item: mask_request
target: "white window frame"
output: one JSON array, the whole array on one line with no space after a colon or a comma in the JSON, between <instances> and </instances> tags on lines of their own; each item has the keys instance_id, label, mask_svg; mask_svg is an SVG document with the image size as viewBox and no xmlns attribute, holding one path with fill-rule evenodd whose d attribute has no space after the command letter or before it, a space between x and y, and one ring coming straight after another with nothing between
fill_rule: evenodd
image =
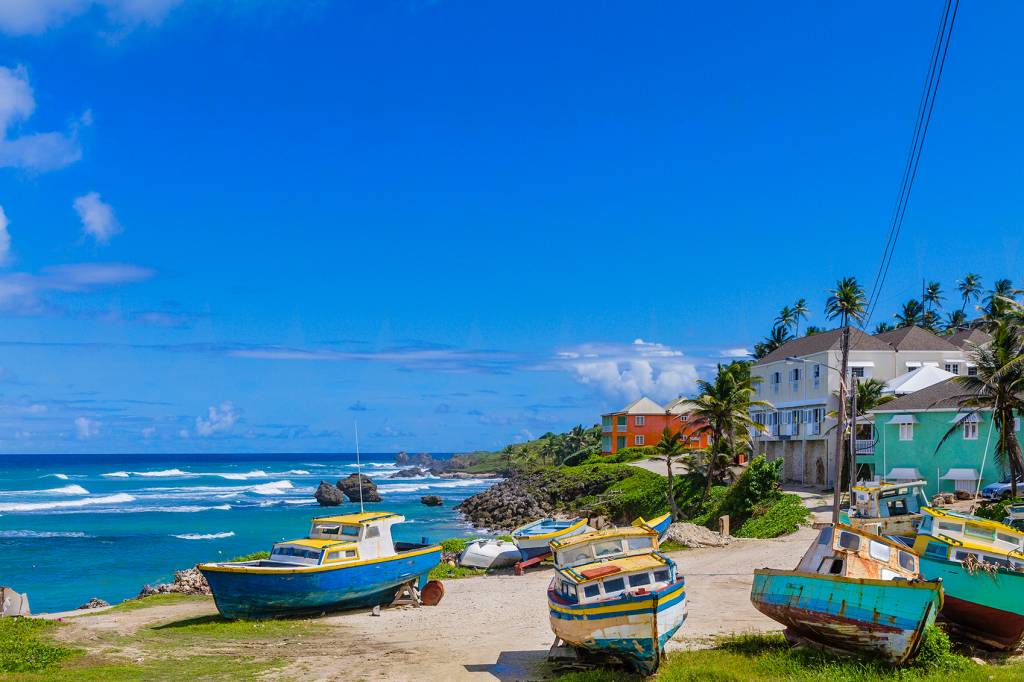
<instances>
[{"instance_id":1,"label":"white window frame","mask_svg":"<svg viewBox=\"0 0 1024 682\"><path fill-rule=\"evenodd\" d=\"M635 446L645 446L645 438L643 434L638 434L634 436L634 442Z\"/></svg>"},{"instance_id":2,"label":"white window frame","mask_svg":"<svg viewBox=\"0 0 1024 682\"><path fill-rule=\"evenodd\" d=\"M867 375L865 367L850 367L850 378L866 378Z\"/></svg>"},{"instance_id":3,"label":"white window frame","mask_svg":"<svg viewBox=\"0 0 1024 682\"><path fill-rule=\"evenodd\" d=\"M636 426L643 426L645 423L645 416L641 415L637 415L634 419L634 422Z\"/></svg>"},{"instance_id":4,"label":"white window frame","mask_svg":"<svg viewBox=\"0 0 1024 682\"><path fill-rule=\"evenodd\" d=\"M901 423L899 426L899 441L913 441L913 435L914 427L913 423Z\"/></svg>"},{"instance_id":5,"label":"white window frame","mask_svg":"<svg viewBox=\"0 0 1024 682\"><path fill-rule=\"evenodd\" d=\"M949 372L956 375L960 374L960 362L945 362L944 367L945 371Z\"/></svg>"},{"instance_id":6,"label":"white window frame","mask_svg":"<svg viewBox=\"0 0 1024 682\"><path fill-rule=\"evenodd\" d=\"M813 388L820 388L821 372L821 364L813 364L812 370Z\"/></svg>"},{"instance_id":7,"label":"white window frame","mask_svg":"<svg viewBox=\"0 0 1024 682\"><path fill-rule=\"evenodd\" d=\"M976 420L964 419L963 422L963 440L978 440L979 424Z\"/></svg>"}]
</instances>

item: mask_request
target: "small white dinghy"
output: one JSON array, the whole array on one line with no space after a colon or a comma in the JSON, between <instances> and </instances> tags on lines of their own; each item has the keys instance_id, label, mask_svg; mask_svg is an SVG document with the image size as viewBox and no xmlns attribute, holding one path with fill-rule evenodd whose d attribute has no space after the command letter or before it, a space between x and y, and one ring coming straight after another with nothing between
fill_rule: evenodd
<instances>
[{"instance_id":1,"label":"small white dinghy","mask_svg":"<svg viewBox=\"0 0 1024 682\"><path fill-rule=\"evenodd\" d=\"M469 542L460 556L459 562L461 566L488 569L492 569L512 566L521 559L521 554L519 549L514 543L501 540L489 539L481 539Z\"/></svg>"}]
</instances>

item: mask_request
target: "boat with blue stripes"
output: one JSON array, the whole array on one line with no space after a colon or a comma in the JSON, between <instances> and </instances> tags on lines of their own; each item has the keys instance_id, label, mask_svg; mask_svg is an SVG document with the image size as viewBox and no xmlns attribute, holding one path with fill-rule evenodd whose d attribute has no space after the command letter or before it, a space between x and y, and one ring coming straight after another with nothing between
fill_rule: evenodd
<instances>
[{"instance_id":1,"label":"boat with blue stripes","mask_svg":"<svg viewBox=\"0 0 1024 682\"><path fill-rule=\"evenodd\" d=\"M308 537L274 544L269 558L252 561L207 563L197 566L209 584L217 607L222 616L233 619L258 619L356 608L389 605L402 589L408 586L421 590L427 585L429 571L440 563L441 545L395 542L392 537L392 527L406 520L401 515L384 512L362 512L353 514L314 518Z\"/></svg>"},{"instance_id":2,"label":"boat with blue stripes","mask_svg":"<svg viewBox=\"0 0 1024 682\"><path fill-rule=\"evenodd\" d=\"M658 533L659 541L664 541L672 521L671 511L662 515L646 521L643 517L639 517L633 522L632 526L641 526L650 528L654 530Z\"/></svg>"},{"instance_id":3,"label":"boat with blue stripes","mask_svg":"<svg viewBox=\"0 0 1024 682\"><path fill-rule=\"evenodd\" d=\"M548 588L549 617L552 630L561 641L575 648L583 659L595 655L618 659L643 674L651 674L659 667L667 643L684 623L687 613L685 582L674 561L659 551L658 532L649 527L643 525L626 528L611 528L551 541L556 573Z\"/></svg>"},{"instance_id":4,"label":"boat with blue stripes","mask_svg":"<svg viewBox=\"0 0 1024 682\"><path fill-rule=\"evenodd\" d=\"M524 561L550 553L549 542L558 539L566 538L592 530L586 518L558 519L547 517L532 522L516 529L512 533L513 541L518 548Z\"/></svg>"},{"instance_id":5,"label":"boat with blue stripes","mask_svg":"<svg viewBox=\"0 0 1024 682\"><path fill-rule=\"evenodd\" d=\"M901 664L913 656L921 644L925 628L933 623L943 604L942 581L926 581L921 578L918 555L903 544L848 526L836 524L823 527L795 570L760 569L755 571L751 600L755 608L785 626L788 640L848 654L877 657L893 664Z\"/></svg>"}]
</instances>

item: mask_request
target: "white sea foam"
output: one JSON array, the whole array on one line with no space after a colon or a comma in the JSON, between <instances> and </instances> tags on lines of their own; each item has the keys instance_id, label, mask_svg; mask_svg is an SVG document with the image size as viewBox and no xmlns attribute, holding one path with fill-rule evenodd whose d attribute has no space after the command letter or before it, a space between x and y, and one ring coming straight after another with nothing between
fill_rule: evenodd
<instances>
[{"instance_id":1,"label":"white sea foam","mask_svg":"<svg viewBox=\"0 0 1024 682\"><path fill-rule=\"evenodd\" d=\"M279 495L284 494L284 491L295 488L289 479L270 483L256 485L249 488L247 492L250 492L261 495Z\"/></svg>"},{"instance_id":2,"label":"white sea foam","mask_svg":"<svg viewBox=\"0 0 1024 682\"><path fill-rule=\"evenodd\" d=\"M235 535L233 531L228 531L224 532L205 534L199 534L195 533L174 535L173 537L185 540L210 540L227 538Z\"/></svg>"},{"instance_id":3,"label":"white sea foam","mask_svg":"<svg viewBox=\"0 0 1024 682\"><path fill-rule=\"evenodd\" d=\"M427 481L420 483L386 483L378 485L378 489L382 494L389 492L394 493L413 492L430 489L448 489L475 486L493 482L496 479L468 479L436 480Z\"/></svg>"},{"instance_id":4,"label":"white sea foam","mask_svg":"<svg viewBox=\"0 0 1024 682\"><path fill-rule=\"evenodd\" d=\"M248 480L254 478L264 478L268 477L267 472L260 470L255 470L245 473L233 473L229 472L221 473L210 473L209 476L217 476L229 480ZM198 475L205 475L203 474L195 474Z\"/></svg>"},{"instance_id":5,"label":"white sea foam","mask_svg":"<svg viewBox=\"0 0 1024 682\"><path fill-rule=\"evenodd\" d=\"M0 532L0 538L6 539L19 538L81 538L90 537L85 532L71 531L44 531L22 530L4 530Z\"/></svg>"},{"instance_id":6,"label":"white sea foam","mask_svg":"<svg viewBox=\"0 0 1024 682\"><path fill-rule=\"evenodd\" d=\"M125 471L119 471L115 472L106 473L102 474L103 477L116 478L127 478L131 475Z\"/></svg>"},{"instance_id":7,"label":"white sea foam","mask_svg":"<svg viewBox=\"0 0 1024 682\"><path fill-rule=\"evenodd\" d=\"M41 493L52 495L87 495L91 493L81 486L73 484L67 486L39 491Z\"/></svg>"},{"instance_id":8,"label":"white sea foam","mask_svg":"<svg viewBox=\"0 0 1024 682\"><path fill-rule=\"evenodd\" d=\"M14 512L37 511L56 510L92 506L122 504L135 501L135 496L121 493L112 495L88 498L83 498L75 500L23 503L10 503L0 504L0 512Z\"/></svg>"},{"instance_id":9,"label":"white sea foam","mask_svg":"<svg viewBox=\"0 0 1024 682\"><path fill-rule=\"evenodd\" d=\"M61 480L68 480L68 475L61 473L55 473L51 474L48 474L42 477L52 477L57 478Z\"/></svg>"}]
</instances>

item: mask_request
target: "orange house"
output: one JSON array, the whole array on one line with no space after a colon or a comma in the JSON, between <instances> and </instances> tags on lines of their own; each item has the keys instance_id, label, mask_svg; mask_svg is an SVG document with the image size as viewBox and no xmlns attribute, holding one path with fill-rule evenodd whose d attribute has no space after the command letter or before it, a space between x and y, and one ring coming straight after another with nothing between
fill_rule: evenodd
<instances>
[{"instance_id":1,"label":"orange house","mask_svg":"<svg viewBox=\"0 0 1024 682\"><path fill-rule=\"evenodd\" d=\"M683 434L684 446L688 449L706 449L710 443L710 435L706 433L695 435L696 431L703 425L705 421L692 416L692 408L684 404L684 398L680 397L663 406L647 397L642 397L619 411L602 415L602 454L613 454L621 450L632 447L650 447L656 445L665 427Z\"/></svg>"}]
</instances>

